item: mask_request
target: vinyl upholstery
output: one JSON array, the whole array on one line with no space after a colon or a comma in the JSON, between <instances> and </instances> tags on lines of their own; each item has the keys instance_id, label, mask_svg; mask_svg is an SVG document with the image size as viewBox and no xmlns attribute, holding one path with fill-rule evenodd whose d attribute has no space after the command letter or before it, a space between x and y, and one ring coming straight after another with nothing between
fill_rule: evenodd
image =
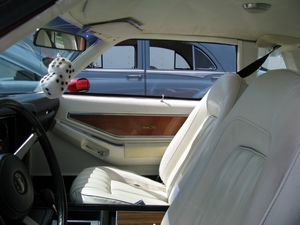
<instances>
[{"instance_id":1,"label":"vinyl upholstery","mask_svg":"<svg viewBox=\"0 0 300 225\"><path fill-rule=\"evenodd\" d=\"M244 80L236 75L231 74L227 74L217 80L212 87L191 113L184 124L177 133L168 147L160 163L159 174L164 184L153 181L128 171L124 171L109 167L98 167L88 168L82 171L73 182L70 193L71 200L78 203L98 203L121 204L134 204L142 199L145 204L154 205L162 205L169 204L177 195L177 185L194 163L190 163L191 161L202 157L202 149L206 140L214 133L214 130L228 113L246 86Z\"/></svg>"},{"instance_id":2,"label":"vinyl upholstery","mask_svg":"<svg viewBox=\"0 0 300 225\"><path fill-rule=\"evenodd\" d=\"M73 185L71 191L73 199L80 199L84 203L119 204L134 204L141 200L145 203L151 205L157 204L162 205L167 205L167 197L164 185L131 172L125 171L110 167L91 167L93 168L88 168L81 172L80 176Z\"/></svg>"}]
</instances>

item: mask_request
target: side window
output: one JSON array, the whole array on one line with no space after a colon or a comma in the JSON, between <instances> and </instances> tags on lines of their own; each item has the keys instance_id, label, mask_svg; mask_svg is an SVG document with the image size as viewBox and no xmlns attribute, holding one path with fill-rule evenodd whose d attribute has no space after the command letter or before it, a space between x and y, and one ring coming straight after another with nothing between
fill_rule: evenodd
<instances>
[{"instance_id":1,"label":"side window","mask_svg":"<svg viewBox=\"0 0 300 225\"><path fill-rule=\"evenodd\" d=\"M165 70L193 70L193 54L192 45L184 42L174 41L150 40L150 57L149 61L150 65L150 69Z\"/></svg>"},{"instance_id":2,"label":"side window","mask_svg":"<svg viewBox=\"0 0 300 225\"><path fill-rule=\"evenodd\" d=\"M150 47L150 69L169 70L174 70L174 54L175 54L174 50L169 49L165 48L157 47Z\"/></svg>"},{"instance_id":3,"label":"side window","mask_svg":"<svg viewBox=\"0 0 300 225\"><path fill-rule=\"evenodd\" d=\"M285 69L287 68L284 60L281 54L275 55L271 54L266 60L256 74L259 75L263 74L269 70L280 69ZM260 48L258 52L258 57L261 57L267 54L270 50L265 48Z\"/></svg>"},{"instance_id":4,"label":"side window","mask_svg":"<svg viewBox=\"0 0 300 225\"><path fill-rule=\"evenodd\" d=\"M96 59L89 67L90 68L107 69L133 69L137 68L137 42L136 40L132 40L130 41L126 41L119 44L109 49L103 54Z\"/></svg>"},{"instance_id":5,"label":"side window","mask_svg":"<svg viewBox=\"0 0 300 225\"><path fill-rule=\"evenodd\" d=\"M215 80L221 76L226 72L236 72L236 46L232 45L168 40L126 40L110 49L100 56L85 70L78 75L76 79L84 78L89 80L90 84L90 88L86 94L128 96L139 96L153 98L153 97L160 98L164 95L164 98L189 99L201 99L209 89Z\"/></svg>"},{"instance_id":6,"label":"side window","mask_svg":"<svg viewBox=\"0 0 300 225\"><path fill-rule=\"evenodd\" d=\"M191 68L187 62L180 54L176 53L175 56L175 69L188 70L192 69Z\"/></svg>"},{"instance_id":7,"label":"side window","mask_svg":"<svg viewBox=\"0 0 300 225\"><path fill-rule=\"evenodd\" d=\"M105 69L134 69L135 67L135 48L132 46L115 46L107 51L107 52L103 54L103 63L102 67Z\"/></svg>"},{"instance_id":8,"label":"side window","mask_svg":"<svg viewBox=\"0 0 300 225\"><path fill-rule=\"evenodd\" d=\"M209 43L205 43L181 41L159 40L149 40L150 47L149 66L146 72L146 95L150 97L179 98L177 99L201 99L217 79L226 72L235 72L236 68L236 46L230 45Z\"/></svg>"},{"instance_id":9,"label":"side window","mask_svg":"<svg viewBox=\"0 0 300 225\"><path fill-rule=\"evenodd\" d=\"M127 40L109 49L96 59L88 68L77 75L76 79L87 79L89 82L89 90L85 93L89 94L102 95L127 96L145 96L144 69L140 66L141 48L137 46L141 43L136 40ZM77 90L75 91L79 92L82 90Z\"/></svg>"}]
</instances>

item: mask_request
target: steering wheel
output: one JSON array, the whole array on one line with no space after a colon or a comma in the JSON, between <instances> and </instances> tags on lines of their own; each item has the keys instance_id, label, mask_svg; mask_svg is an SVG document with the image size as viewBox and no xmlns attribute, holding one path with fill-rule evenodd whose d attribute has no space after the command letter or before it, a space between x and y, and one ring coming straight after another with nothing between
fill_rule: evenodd
<instances>
[{"instance_id":1,"label":"steering wheel","mask_svg":"<svg viewBox=\"0 0 300 225\"><path fill-rule=\"evenodd\" d=\"M0 153L0 224L4 223L3 222L1 215L4 216L10 220L20 220L26 217L32 206L34 198L34 193L31 178L25 165L21 159L29 151L32 144L33 144L37 138L41 146L46 157L54 182L56 206L58 219L57 220L57 225L66 225L67 213L67 205L65 188L59 165L52 147L43 127L36 116L35 116L21 104L13 100L0 100L0 109L4 108L13 110L23 116L33 128L33 132L20 148L12 154L6 153ZM31 143L27 148L24 148L28 142Z\"/></svg>"}]
</instances>

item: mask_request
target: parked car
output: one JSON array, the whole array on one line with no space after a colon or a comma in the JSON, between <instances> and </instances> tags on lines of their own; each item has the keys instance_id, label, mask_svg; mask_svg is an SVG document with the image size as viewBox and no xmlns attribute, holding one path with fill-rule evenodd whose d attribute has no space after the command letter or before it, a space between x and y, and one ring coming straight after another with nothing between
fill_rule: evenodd
<instances>
[{"instance_id":1,"label":"parked car","mask_svg":"<svg viewBox=\"0 0 300 225\"><path fill-rule=\"evenodd\" d=\"M226 72L236 72L236 46L223 44L205 43L183 41L161 40L127 40L116 45L100 56L75 78L80 79L84 78L90 81L90 89L85 93L95 95L111 95L161 97L191 99L201 99L206 92L216 79Z\"/></svg>"}]
</instances>

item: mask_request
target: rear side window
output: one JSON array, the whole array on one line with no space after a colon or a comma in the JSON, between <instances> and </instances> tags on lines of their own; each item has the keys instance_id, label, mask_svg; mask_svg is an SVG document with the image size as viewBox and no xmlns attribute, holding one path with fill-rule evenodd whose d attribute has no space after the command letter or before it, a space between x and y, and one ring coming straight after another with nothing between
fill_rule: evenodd
<instances>
[{"instance_id":1,"label":"rear side window","mask_svg":"<svg viewBox=\"0 0 300 225\"><path fill-rule=\"evenodd\" d=\"M275 54L277 55L272 54L268 56L268 57L266 60L257 72L257 74L258 76L263 74L269 70L280 69L286 69L287 67L283 57L282 54ZM267 54L270 50L271 49L263 48L259 48L258 52L258 56L259 58Z\"/></svg>"},{"instance_id":2,"label":"rear side window","mask_svg":"<svg viewBox=\"0 0 300 225\"><path fill-rule=\"evenodd\" d=\"M200 49L196 48L195 47L194 52L195 66L195 70L216 70L216 67L210 58L201 51Z\"/></svg>"},{"instance_id":3,"label":"rear side window","mask_svg":"<svg viewBox=\"0 0 300 225\"><path fill-rule=\"evenodd\" d=\"M90 90L84 94L105 95L130 96L136 96L154 98L201 99L215 81L226 72L236 72L236 46L221 44L166 40L127 40L113 47L100 56L84 71L76 79L85 78L90 81Z\"/></svg>"}]
</instances>

